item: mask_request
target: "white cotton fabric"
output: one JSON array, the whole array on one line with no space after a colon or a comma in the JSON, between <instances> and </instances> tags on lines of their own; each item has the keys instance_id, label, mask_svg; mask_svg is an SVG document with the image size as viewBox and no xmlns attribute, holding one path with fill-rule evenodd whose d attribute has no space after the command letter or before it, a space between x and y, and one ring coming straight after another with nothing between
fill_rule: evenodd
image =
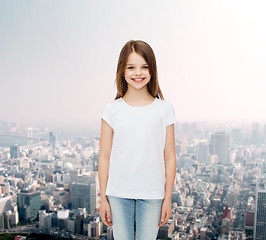
<instances>
[{"instance_id":1,"label":"white cotton fabric","mask_svg":"<svg viewBox=\"0 0 266 240\"><path fill-rule=\"evenodd\" d=\"M170 102L156 98L151 104L141 107L132 106L128 104L121 98L106 103L103 109L101 116L110 126L114 131L112 147L110 159L109 174L106 191L106 195L128 198L141 199L163 199L165 194L164 190L165 180L164 152L166 133L166 126L176 122L174 108Z\"/></svg>"}]
</instances>

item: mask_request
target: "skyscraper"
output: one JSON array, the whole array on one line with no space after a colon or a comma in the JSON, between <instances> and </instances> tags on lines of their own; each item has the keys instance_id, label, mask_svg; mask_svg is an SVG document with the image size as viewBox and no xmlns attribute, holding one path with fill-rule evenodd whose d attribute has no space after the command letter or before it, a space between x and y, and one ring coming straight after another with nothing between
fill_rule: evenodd
<instances>
[{"instance_id":1,"label":"skyscraper","mask_svg":"<svg viewBox=\"0 0 266 240\"><path fill-rule=\"evenodd\" d=\"M266 183L264 182L258 182L256 186L256 200L255 198L256 203L255 212L254 236L254 240L265 240L266 238L266 193Z\"/></svg>"},{"instance_id":2,"label":"skyscraper","mask_svg":"<svg viewBox=\"0 0 266 240\"><path fill-rule=\"evenodd\" d=\"M95 184L93 183L77 183L73 182L75 183L71 183L70 187L71 197L72 209L85 208L87 208L86 209L88 213L92 213L95 210L96 206L96 195Z\"/></svg>"},{"instance_id":3,"label":"skyscraper","mask_svg":"<svg viewBox=\"0 0 266 240\"><path fill-rule=\"evenodd\" d=\"M55 134L52 132L49 133L50 143L50 147L51 145L53 149L55 149L57 138L56 134Z\"/></svg>"},{"instance_id":4,"label":"skyscraper","mask_svg":"<svg viewBox=\"0 0 266 240\"><path fill-rule=\"evenodd\" d=\"M11 196L4 196L0 198L0 214L5 212L9 210L12 210L12 200Z\"/></svg>"},{"instance_id":5,"label":"skyscraper","mask_svg":"<svg viewBox=\"0 0 266 240\"><path fill-rule=\"evenodd\" d=\"M33 192L33 190L22 190L21 192L17 194L17 201L19 216L20 220L33 220L37 218L39 210L40 210L41 206L41 199L40 192Z\"/></svg>"},{"instance_id":6,"label":"skyscraper","mask_svg":"<svg viewBox=\"0 0 266 240\"><path fill-rule=\"evenodd\" d=\"M11 146L10 149L10 157L11 159L15 158L19 158L20 156L20 146L19 146L16 144L15 144Z\"/></svg>"},{"instance_id":7,"label":"skyscraper","mask_svg":"<svg viewBox=\"0 0 266 240\"><path fill-rule=\"evenodd\" d=\"M197 146L197 161L200 163L206 163L208 162L209 148L208 144L204 142L199 142Z\"/></svg>"},{"instance_id":8,"label":"skyscraper","mask_svg":"<svg viewBox=\"0 0 266 240\"><path fill-rule=\"evenodd\" d=\"M216 132L211 135L210 149L210 153L212 154L216 154L218 157L218 159L219 163L228 164L229 162L229 135L224 132Z\"/></svg>"},{"instance_id":9,"label":"skyscraper","mask_svg":"<svg viewBox=\"0 0 266 240\"><path fill-rule=\"evenodd\" d=\"M251 138L251 143L258 146L258 144L259 146L261 142L260 139L260 131L259 133L260 127L259 123L252 123L252 127Z\"/></svg>"}]
</instances>

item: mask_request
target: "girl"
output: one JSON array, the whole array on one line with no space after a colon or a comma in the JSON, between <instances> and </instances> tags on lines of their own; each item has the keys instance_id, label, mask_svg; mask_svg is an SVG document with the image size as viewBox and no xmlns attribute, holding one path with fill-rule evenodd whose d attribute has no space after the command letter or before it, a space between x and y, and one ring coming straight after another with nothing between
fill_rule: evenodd
<instances>
[{"instance_id":1,"label":"girl","mask_svg":"<svg viewBox=\"0 0 266 240\"><path fill-rule=\"evenodd\" d=\"M139 240L155 240L157 236L159 227L166 223L171 215L171 198L176 172L175 141L174 131L175 113L172 104L164 100L158 81L155 55L151 47L143 41L136 41L132 40L127 42L122 49L119 57L116 75L117 94L114 100L107 102L103 109L101 117L100 152L99 156L98 171L101 201L99 210L103 223L113 227L114 240L134 240L134 236Z\"/></svg>"}]
</instances>

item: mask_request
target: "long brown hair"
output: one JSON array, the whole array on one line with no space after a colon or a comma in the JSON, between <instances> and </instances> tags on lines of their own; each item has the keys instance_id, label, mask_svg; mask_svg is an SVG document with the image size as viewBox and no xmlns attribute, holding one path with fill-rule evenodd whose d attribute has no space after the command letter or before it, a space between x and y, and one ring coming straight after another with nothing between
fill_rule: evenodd
<instances>
[{"instance_id":1,"label":"long brown hair","mask_svg":"<svg viewBox=\"0 0 266 240\"><path fill-rule=\"evenodd\" d=\"M147 88L150 94L154 97L160 98L164 101L164 98L159 86L156 61L154 53L150 45L143 41L139 40L130 40L125 44L120 53L117 66L116 78L115 81L117 89L117 93L115 99L117 99L124 96L127 90L127 83L124 77L124 72L125 70L128 57L132 52L135 52L143 57L147 63L149 67L149 71L151 76L151 78L148 84L147 83Z\"/></svg>"}]
</instances>

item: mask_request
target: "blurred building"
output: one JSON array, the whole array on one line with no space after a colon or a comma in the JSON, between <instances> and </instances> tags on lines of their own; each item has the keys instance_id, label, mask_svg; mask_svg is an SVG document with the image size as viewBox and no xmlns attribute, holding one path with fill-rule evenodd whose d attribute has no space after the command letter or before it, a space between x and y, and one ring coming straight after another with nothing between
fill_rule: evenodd
<instances>
[{"instance_id":1,"label":"blurred building","mask_svg":"<svg viewBox=\"0 0 266 240\"><path fill-rule=\"evenodd\" d=\"M257 146L259 146L261 142L260 139L260 131L259 133L260 127L259 123L252 123L251 138L251 144L253 144Z\"/></svg>"},{"instance_id":2,"label":"blurred building","mask_svg":"<svg viewBox=\"0 0 266 240\"><path fill-rule=\"evenodd\" d=\"M258 182L256 186L256 194L255 203L256 201L255 209L255 213L254 234L254 240L262 240L266 239L266 187L265 182Z\"/></svg>"},{"instance_id":3,"label":"blurred building","mask_svg":"<svg viewBox=\"0 0 266 240\"><path fill-rule=\"evenodd\" d=\"M94 212L94 211L96 207L96 194L95 183L75 183L75 182L70 185L71 201L72 205L72 209L85 208L87 208L86 209L88 213Z\"/></svg>"},{"instance_id":4,"label":"blurred building","mask_svg":"<svg viewBox=\"0 0 266 240\"><path fill-rule=\"evenodd\" d=\"M19 146L16 144L15 144L11 146L10 149L10 159L17 158L21 157L20 156L20 146Z\"/></svg>"},{"instance_id":5,"label":"blurred building","mask_svg":"<svg viewBox=\"0 0 266 240\"><path fill-rule=\"evenodd\" d=\"M55 218L56 213L46 213L46 211L44 210L39 210L39 227L43 232L47 232L53 227L58 226L54 224L53 223L53 215L54 217Z\"/></svg>"},{"instance_id":6,"label":"blurred building","mask_svg":"<svg viewBox=\"0 0 266 240\"><path fill-rule=\"evenodd\" d=\"M41 199L40 192L34 192L31 190L22 190L21 192L17 194L17 201L19 217L20 221L23 220L33 220L37 218L39 210L40 210L41 206Z\"/></svg>"},{"instance_id":7,"label":"blurred building","mask_svg":"<svg viewBox=\"0 0 266 240\"><path fill-rule=\"evenodd\" d=\"M55 149L57 138L56 134L55 134L52 132L49 133L50 146L54 149Z\"/></svg>"},{"instance_id":8,"label":"blurred building","mask_svg":"<svg viewBox=\"0 0 266 240\"><path fill-rule=\"evenodd\" d=\"M4 213L9 210L12 210L12 200L11 196L6 196L4 197L0 197L0 214L3 213Z\"/></svg>"},{"instance_id":9,"label":"blurred building","mask_svg":"<svg viewBox=\"0 0 266 240\"><path fill-rule=\"evenodd\" d=\"M12 200L11 196L6 196L4 197L0 197L0 228L1 230L8 229L12 226L14 226L18 224L18 216L17 207L12 201Z\"/></svg>"},{"instance_id":10,"label":"blurred building","mask_svg":"<svg viewBox=\"0 0 266 240\"><path fill-rule=\"evenodd\" d=\"M210 149L210 153L218 156L218 159L219 163L226 164L230 163L229 162L229 135L224 132L216 132L211 135Z\"/></svg>"},{"instance_id":11,"label":"blurred building","mask_svg":"<svg viewBox=\"0 0 266 240\"><path fill-rule=\"evenodd\" d=\"M68 220L69 214L69 210L65 209L61 209L63 210L58 210L57 215L57 226L58 226L60 230L67 230Z\"/></svg>"},{"instance_id":12,"label":"blurred building","mask_svg":"<svg viewBox=\"0 0 266 240\"><path fill-rule=\"evenodd\" d=\"M204 142L199 142L197 146L197 161L200 163L208 163L209 147L208 143Z\"/></svg>"}]
</instances>

